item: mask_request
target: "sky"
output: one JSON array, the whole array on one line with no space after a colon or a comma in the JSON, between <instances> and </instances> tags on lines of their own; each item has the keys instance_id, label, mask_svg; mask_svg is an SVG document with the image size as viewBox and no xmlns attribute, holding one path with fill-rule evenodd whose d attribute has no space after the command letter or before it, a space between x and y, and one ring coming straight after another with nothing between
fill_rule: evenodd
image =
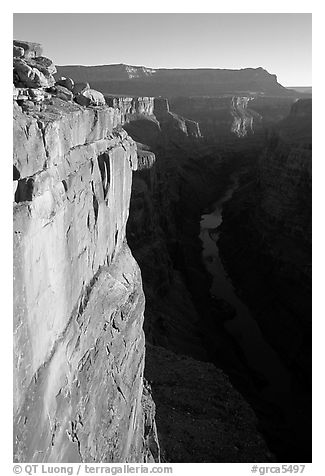
<instances>
[{"instance_id":1,"label":"sky","mask_svg":"<svg viewBox=\"0 0 325 476\"><path fill-rule=\"evenodd\" d=\"M234 13L225 14L217 13L146 13L93 13L14 13L13 31L15 39L37 42L43 44L43 54L52 59L56 65L78 64L87 65L122 63L157 68L221 68L238 69L248 67L262 67L272 74L276 74L280 83L285 86L308 86L312 85L311 70L312 15L308 13Z\"/></svg>"}]
</instances>

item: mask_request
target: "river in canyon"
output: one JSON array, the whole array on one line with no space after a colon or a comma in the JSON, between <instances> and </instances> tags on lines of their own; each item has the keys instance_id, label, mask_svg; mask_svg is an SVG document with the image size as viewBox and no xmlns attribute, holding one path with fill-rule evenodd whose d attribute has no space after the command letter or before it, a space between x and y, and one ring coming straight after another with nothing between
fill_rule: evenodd
<instances>
[{"instance_id":1,"label":"river in canyon","mask_svg":"<svg viewBox=\"0 0 325 476\"><path fill-rule=\"evenodd\" d=\"M240 183L240 174L232 175L230 184L224 194L206 210L201 217L200 228L200 237L203 246L202 255L204 264L206 269L213 279L210 290L210 294L213 299L221 299L231 305L235 312L233 318L224 321L224 329L236 342L241 349L248 365L255 375L259 376L263 384L258 390L258 400L253 406L262 424L272 434L271 438L275 443L273 449L280 459L281 447L291 448L290 452L293 458L300 444L295 439L295 421L297 416L296 411L296 398L294 394L292 376L289 370L284 366L276 352L264 337L260 328L249 309L241 299L223 265L218 248L218 242L222 220L223 205L230 199ZM264 416L267 412L266 423Z\"/></svg>"}]
</instances>

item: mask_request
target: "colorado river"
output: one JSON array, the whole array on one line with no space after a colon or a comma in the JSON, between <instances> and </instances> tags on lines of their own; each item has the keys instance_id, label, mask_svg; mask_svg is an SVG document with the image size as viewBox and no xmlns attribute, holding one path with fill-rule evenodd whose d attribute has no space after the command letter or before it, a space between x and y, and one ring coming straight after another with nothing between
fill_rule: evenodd
<instances>
[{"instance_id":1,"label":"colorado river","mask_svg":"<svg viewBox=\"0 0 325 476\"><path fill-rule=\"evenodd\" d=\"M233 319L225 321L224 328L236 341L241 348L246 358L248 365L258 374L263 377L266 384L261 391L261 396L264 400L274 403L279 407L288 411L291 389L291 380L290 375L271 346L266 342L256 321L245 304L239 298L233 285L224 268L220 258L218 248L219 228L222 222L222 214L223 204L230 199L233 193L238 188L239 178L235 175L225 194L212 205L210 213L202 214L200 225L201 230L200 235L203 245L203 258L206 269L213 277L210 293L212 297L225 300L237 311Z\"/></svg>"}]
</instances>

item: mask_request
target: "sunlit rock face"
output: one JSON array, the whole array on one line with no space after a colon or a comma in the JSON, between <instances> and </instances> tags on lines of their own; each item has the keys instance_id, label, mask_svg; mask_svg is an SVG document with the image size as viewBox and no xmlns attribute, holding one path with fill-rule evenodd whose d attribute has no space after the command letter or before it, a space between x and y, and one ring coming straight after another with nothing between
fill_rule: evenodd
<instances>
[{"instance_id":1,"label":"sunlit rock face","mask_svg":"<svg viewBox=\"0 0 325 476\"><path fill-rule=\"evenodd\" d=\"M136 144L119 125L120 118L116 109L105 106L87 108L56 98L43 100L41 111L26 114L14 100L14 438L14 459L19 462L136 461L159 461L159 452L154 421L154 405L148 391L143 394L143 373L145 349L142 327L143 322L144 300L140 271L126 244L125 232L128 216L133 172L137 167Z\"/></svg>"},{"instance_id":2,"label":"sunlit rock face","mask_svg":"<svg viewBox=\"0 0 325 476\"><path fill-rule=\"evenodd\" d=\"M154 97L135 97L137 98L123 96L117 97L107 95L105 98L108 105L120 111L120 120L122 125L132 119L136 119L140 116L148 117L153 115L154 103Z\"/></svg>"}]
</instances>

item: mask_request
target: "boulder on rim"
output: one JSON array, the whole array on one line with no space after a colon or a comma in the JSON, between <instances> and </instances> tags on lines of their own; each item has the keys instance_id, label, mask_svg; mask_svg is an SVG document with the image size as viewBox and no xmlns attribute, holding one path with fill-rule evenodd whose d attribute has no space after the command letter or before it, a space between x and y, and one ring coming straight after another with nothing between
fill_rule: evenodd
<instances>
[{"instance_id":1,"label":"boulder on rim","mask_svg":"<svg viewBox=\"0 0 325 476\"><path fill-rule=\"evenodd\" d=\"M59 85L64 87L70 91L73 91L74 87L74 83L73 79L64 77L60 77L56 82L56 85Z\"/></svg>"},{"instance_id":2,"label":"boulder on rim","mask_svg":"<svg viewBox=\"0 0 325 476\"><path fill-rule=\"evenodd\" d=\"M106 102L103 94L100 92L93 89L89 89L84 91L76 96L75 97L75 103L76 101L79 105L86 106L92 105L95 106L101 106L106 105Z\"/></svg>"}]
</instances>

